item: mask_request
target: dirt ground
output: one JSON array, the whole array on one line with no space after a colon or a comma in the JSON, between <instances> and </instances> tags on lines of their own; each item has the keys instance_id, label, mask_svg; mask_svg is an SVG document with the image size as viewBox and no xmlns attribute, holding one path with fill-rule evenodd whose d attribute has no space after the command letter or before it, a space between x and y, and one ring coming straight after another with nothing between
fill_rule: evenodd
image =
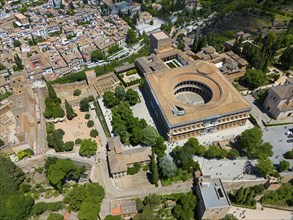
<instances>
[{"instance_id":1,"label":"dirt ground","mask_svg":"<svg viewBox=\"0 0 293 220\"><path fill-rule=\"evenodd\" d=\"M79 107L74 107L76 108L73 108L75 113L78 115L73 119L71 121L66 119L64 122L59 122L55 124L55 129L57 129L61 128L65 133L63 140L65 142L70 141L74 141L78 138L83 139L89 138L94 139L98 142L98 137L96 138L91 138L90 135L90 131L95 128L88 128L87 125L88 120L84 118L87 113L85 112L80 112Z\"/></svg>"}]
</instances>

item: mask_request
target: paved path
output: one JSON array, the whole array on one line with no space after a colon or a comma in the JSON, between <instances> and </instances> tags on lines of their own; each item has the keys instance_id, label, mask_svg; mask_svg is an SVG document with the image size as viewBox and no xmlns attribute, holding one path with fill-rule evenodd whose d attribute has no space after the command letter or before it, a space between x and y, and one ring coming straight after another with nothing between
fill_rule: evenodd
<instances>
[{"instance_id":1,"label":"paved path","mask_svg":"<svg viewBox=\"0 0 293 220\"><path fill-rule=\"evenodd\" d=\"M91 120L95 121L94 122L94 125L97 130L98 130L99 134L100 145L105 145L107 142L107 138L105 134L102 126L97 115L96 116L96 111L94 110L89 110L89 112L91 116Z\"/></svg>"},{"instance_id":2,"label":"paved path","mask_svg":"<svg viewBox=\"0 0 293 220\"><path fill-rule=\"evenodd\" d=\"M40 119L40 123L38 124L37 137L37 145L35 150L36 154L44 153L48 149L47 145L46 136L46 128L45 119L43 114L44 110L44 98L39 88L37 88L37 93L39 108Z\"/></svg>"},{"instance_id":3,"label":"paved path","mask_svg":"<svg viewBox=\"0 0 293 220\"><path fill-rule=\"evenodd\" d=\"M280 210L268 208L264 208L264 210L257 210L240 208L236 207L232 207L228 213L228 214L232 214L239 219L259 220L263 219L266 220L289 220L293 219L293 212Z\"/></svg>"}]
</instances>

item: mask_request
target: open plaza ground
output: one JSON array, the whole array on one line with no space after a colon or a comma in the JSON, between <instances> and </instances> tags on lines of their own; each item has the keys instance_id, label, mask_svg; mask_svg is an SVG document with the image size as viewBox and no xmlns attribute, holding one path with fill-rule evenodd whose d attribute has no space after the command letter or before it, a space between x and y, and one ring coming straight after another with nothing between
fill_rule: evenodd
<instances>
[{"instance_id":1,"label":"open plaza ground","mask_svg":"<svg viewBox=\"0 0 293 220\"><path fill-rule=\"evenodd\" d=\"M262 210L257 210L241 208L236 207L232 207L229 211L228 214L233 214L238 219L257 220L262 220L260 219L267 220L291 220L293 217L293 212L280 210L268 208L263 207L265 208Z\"/></svg>"},{"instance_id":2,"label":"open plaza ground","mask_svg":"<svg viewBox=\"0 0 293 220\"><path fill-rule=\"evenodd\" d=\"M74 108L74 112L78 115L76 117L71 120L66 119L65 121L56 123L55 125L55 129L60 129L64 130L65 134L63 138L64 143L65 142L70 141L74 141L78 138L82 139L91 138L90 135L90 131L95 127L91 128L87 127L87 123L88 121L89 120L85 119L86 112L81 112L79 109L79 107L75 107L77 108ZM96 139L98 142L98 137Z\"/></svg>"}]
</instances>

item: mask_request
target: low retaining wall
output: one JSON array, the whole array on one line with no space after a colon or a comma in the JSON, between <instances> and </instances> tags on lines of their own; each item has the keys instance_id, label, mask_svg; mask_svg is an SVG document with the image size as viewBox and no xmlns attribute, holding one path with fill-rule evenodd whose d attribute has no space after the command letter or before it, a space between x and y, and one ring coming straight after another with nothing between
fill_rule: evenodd
<instances>
[{"instance_id":1,"label":"low retaining wall","mask_svg":"<svg viewBox=\"0 0 293 220\"><path fill-rule=\"evenodd\" d=\"M52 84L53 87L56 92L64 91L74 89L72 88L79 89L83 87L87 86L87 83L84 79L83 81L69 83L61 84Z\"/></svg>"},{"instance_id":2,"label":"low retaining wall","mask_svg":"<svg viewBox=\"0 0 293 220\"><path fill-rule=\"evenodd\" d=\"M222 182L226 190L229 190L238 189L242 187L246 188L247 187L251 187L257 185L264 184L268 181L265 179L258 179L254 180L240 180L232 181L222 180Z\"/></svg>"}]
</instances>

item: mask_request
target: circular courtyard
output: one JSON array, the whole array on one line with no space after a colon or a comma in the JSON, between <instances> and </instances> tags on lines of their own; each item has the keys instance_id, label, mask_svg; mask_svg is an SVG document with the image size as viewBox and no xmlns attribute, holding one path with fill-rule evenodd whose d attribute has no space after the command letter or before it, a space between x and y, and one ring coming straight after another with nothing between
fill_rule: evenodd
<instances>
[{"instance_id":1,"label":"circular courtyard","mask_svg":"<svg viewBox=\"0 0 293 220\"><path fill-rule=\"evenodd\" d=\"M203 83L196 81L192 80L188 80L178 83L174 88L174 94L177 99L182 103L186 105L194 106L196 105L205 104L209 102L212 98L213 94L212 90L206 85Z\"/></svg>"}]
</instances>

